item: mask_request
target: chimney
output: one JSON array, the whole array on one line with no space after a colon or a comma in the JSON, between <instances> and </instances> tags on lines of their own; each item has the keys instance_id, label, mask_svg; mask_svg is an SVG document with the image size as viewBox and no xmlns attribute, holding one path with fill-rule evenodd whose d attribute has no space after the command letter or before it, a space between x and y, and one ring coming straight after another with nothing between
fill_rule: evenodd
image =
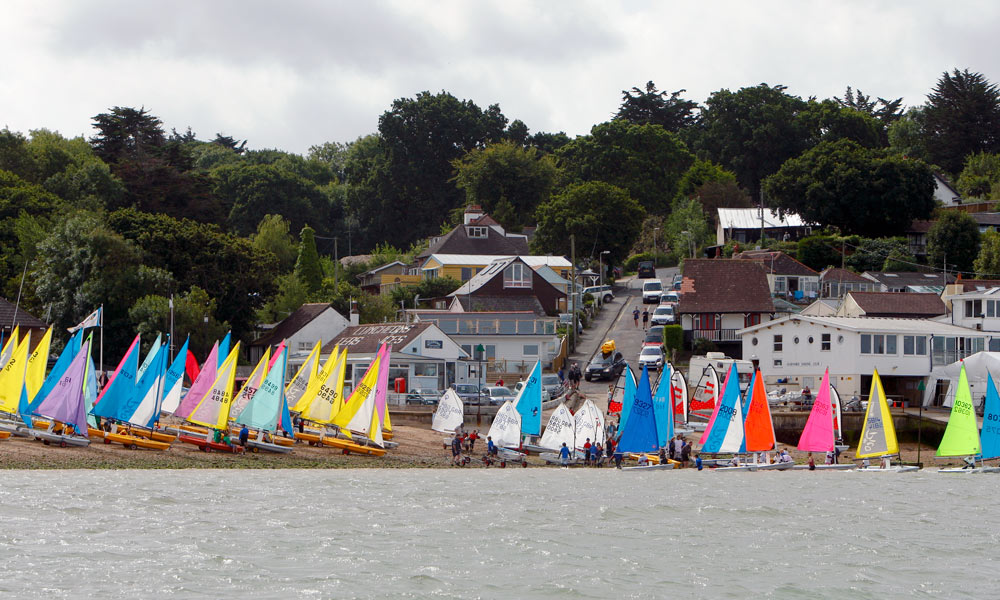
<instances>
[{"instance_id":1,"label":"chimney","mask_svg":"<svg viewBox=\"0 0 1000 600\"><path fill-rule=\"evenodd\" d=\"M350 308L349 321L351 326L355 326L359 325L360 317L356 301L351 300L350 304Z\"/></svg>"},{"instance_id":2,"label":"chimney","mask_svg":"<svg viewBox=\"0 0 1000 600\"><path fill-rule=\"evenodd\" d=\"M485 214L481 206L477 205L470 205L465 209L464 216L464 225L468 225L481 217Z\"/></svg>"}]
</instances>

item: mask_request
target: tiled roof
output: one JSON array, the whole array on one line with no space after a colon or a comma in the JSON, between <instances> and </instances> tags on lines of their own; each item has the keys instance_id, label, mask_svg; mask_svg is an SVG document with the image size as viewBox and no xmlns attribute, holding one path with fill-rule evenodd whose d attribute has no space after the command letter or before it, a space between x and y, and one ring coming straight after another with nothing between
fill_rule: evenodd
<instances>
[{"instance_id":1,"label":"tiled roof","mask_svg":"<svg viewBox=\"0 0 1000 600\"><path fill-rule=\"evenodd\" d=\"M792 257L780 251L743 251L733 258L748 260L759 260L768 271L772 274L781 275L804 276L818 276L818 273Z\"/></svg>"},{"instance_id":2,"label":"tiled roof","mask_svg":"<svg viewBox=\"0 0 1000 600\"><path fill-rule=\"evenodd\" d=\"M678 309L678 313L724 313L755 312L770 313L775 311L765 273L758 261L717 259L689 259L684 262L680 301Z\"/></svg>"},{"instance_id":3,"label":"tiled roof","mask_svg":"<svg viewBox=\"0 0 1000 600\"><path fill-rule=\"evenodd\" d=\"M48 328L47 324L25 310L23 306L19 306L16 311L16 321L14 325L24 328ZM12 329L11 325L14 318L15 308L15 304L11 303L5 299L0 298L0 325L6 330Z\"/></svg>"},{"instance_id":4,"label":"tiled roof","mask_svg":"<svg viewBox=\"0 0 1000 600\"><path fill-rule=\"evenodd\" d=\"M941 273L921 272L875 272L867 271L863 274L867 279L872 279L892 288L901 288L909 286L934 285L943 285L944 279ZM949 273L947 276L947 282L952 284L955 280L955 276Z\"/></svg>"},{"instance_id":5,"label":"tiled roof","mask_svg":"<svg viewBox=\"0 0 1000 600\"><path fill-rule=\"evenodd\" d=\"M294 312L276 325L265 335L253 341L248 345L263 347L276 345L295 334L331 306L329 303L308 303L301 306Z\"/></svg>"},{"instance_id":6,"label":"tiled roof","mask_svg":"<svg viewBox=\"0 0 1000 600\"><path fill-rule=\"evenodd\" d=\"M471 297L465 296L455 296L466 312L531 312L540 316L545 316L546 312L536 296L510 296L476 295Z\"/></svg>"},{"instance_id":7,"label":"tiled roof","mask_svg":"<svg viewBox=\"0 0 1000 600\"><path fill-rule=\"evenodd\" d=\"M820 273L820 281L825 282L864 283L874 283L869 279L865 278L858 274L846 269L838 268L829 268Z\"/></svg>"},{"instance_id":8,"label":"tiled roof","mask_svg":"<svg viewBox=\"0 0 1000 600\"><path fill-rule=\"evenodd\" d=\"M930 228L935 222L931 220L915 220L911 222L910 226L907 231L907 233L925 233L929 232Z\"/></svg>"},{"instance_id":9,"label":"tiled roof","mask_svg":"<svg viewBox=\"0 0 1000 600\"><path fill-rule=\"evenodd\" d=\"M431 323L396 323L365 324L348 327L335 338L323 346L321 353L328 355L336 344L347 348L348 354L371 354L376 353L382 343L389 343L395 351L404 348L416 337L434 324Z\"/></svg>"},{"instance_id":10,"label":"tiled roof","mask_svg":"<svg viewBox=\"0 0 1000 600\"><path fill-rule=\"evenodd\" d=\"M860 292L853 291L848 293L854 300L867 316L898 316L931 317L946 314L947 310L939 295L928 293Z\"/></svg>"},{"instance_id":11,"label":"tiled roof","mask_svg":"<svg viewBox=\"0 0 1000 600\"><path fill-rule=\"evenodd\" d=\"M521 235L505 236L492 227L486 226L487 238L468 238L466 225L459 225L443 236L419 254L417 258L422 260L434 253L442 254L513 255L525 255L529 254L527 239Z\"/></svg>"},{"instance_id":12,"label":"tiled roof","mask_svg":"<svg viewBox=\"0 0 1000 600\"><path fill-rule=\"evenodd\" d=\"M1000 287L1000 280L962 280L959 282L963 287L963 292L967 292L980 290L984 290L996 287Z\"/></svg>"}]
</instances>

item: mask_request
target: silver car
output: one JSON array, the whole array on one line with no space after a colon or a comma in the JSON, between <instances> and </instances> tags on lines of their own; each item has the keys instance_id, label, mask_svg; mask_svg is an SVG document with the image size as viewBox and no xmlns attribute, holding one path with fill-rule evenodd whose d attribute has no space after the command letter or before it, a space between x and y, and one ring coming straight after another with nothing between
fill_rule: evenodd
<instances>
[{"instance_id":1,"label":"silver car","mask_svg":"<svg viewBox=\"0 0 1000 600\"><path fill-rule=\"evenodd\" d=\"M662 349L657 346L644 346L641 351L638 360L640 366L645 366L651 369L659 369L663 367L664 361L664 355Z\"/></svg>"}]
</instances>

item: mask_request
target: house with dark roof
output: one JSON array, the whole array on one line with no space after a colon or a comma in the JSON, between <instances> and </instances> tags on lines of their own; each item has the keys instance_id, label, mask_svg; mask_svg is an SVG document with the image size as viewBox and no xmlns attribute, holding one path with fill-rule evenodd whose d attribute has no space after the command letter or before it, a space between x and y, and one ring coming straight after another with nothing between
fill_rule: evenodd
<instances>
[{"instance_id":1,"label":"house with dark roof","mask_svg":"<svg viewBox=\"0 0 1000 600\"><path fill-rule=\"evenodd\" d=\"M32 333L30 347L34 347L39 342L49 326L43 321L26 311L23 306L18 306L0 297L0 329L4 342L9 340L14 327L19 327L19 335L23 336L28 332Z\"/></svg>"},{"instance_id":2,"label":"house with dark roof","mask_svg":"<svg viewBox=\"0 0 1000 600\"><path fill-rule=\"evenodd\" d=\"M830 267L820 273L820 297L826 299L842 299L848 292L855 291L865 292L876 291L877 283L847 269Z\"/></svg>"},{"instance_id":3,"label":"house with dark roof","mask_svg":"<svg viewBox=\"0 0 1000 600\"><path fill-rule=\"evenodd\" d=\"M683 268L680 300L678 307L686 343L689 348L696 339L704 338L714 343L731 357L740 358L742 353L742 346L738 331L771 320L776 312L767 278L767 272L761 268L760 262L754 260L690 259L684 262Z\"/></svg>"},{"instance_id":4,"label":"house with dark roof","mask_svg":"<svg viewBox=\"0 0 1000 600\"><path fill-rule=\"evenodd\" d=\"M512 256L530 254L526 235L507 233L503 227L488 215L478 206L472 205L465 210L463 224L456 227L446 234L431 239L428 247L416 257L417 264L422 268L427 258L434 254L483 255Z\"/></svg>"},{"instance_id":5,"label":"house with dark roof","mask_svg":"<svg viewBox=\"0 0 1000 600\"><path fill-rule=\"evenodd\" d=\"M360 281L359 286L365 292L374 295L389 293L396 288L417 285L423 280L418 270L400 261L394 261L357 275Z\"/></svg>"},{"instance_id":6,"label":"house with dark roof","mask_svg":"<svg viewBox=\"0 0 1000 600\"><path fill-rule=\"evenodd\" d=\"M248 344L250 363L256 364L269 346L273 351L283 340L287 343L290 364L301 363L312 350L316 343L332 339L352 324L351 320L341 315L328 303L307 303L268 330L261 336ZM353 313L352 319L357 319L357 313Z\"/></svg>"},{"instance_id":7,"label":"house with dark roof","mask_svg":"<svg viewBox=\"0 0 1000 600\"><path fill-rule=\"evenodd\" d=\"M955 281L955 275L930 272L878 272L866 271L861 276L877 283L873 291L890 292L932 292L941 293L946 285Z\"/></svg>"},{"instance_id":8,"label":"house with dark roof","mask_svg":"<svg viewBox=\"0 0 1000 600\"><path fill-rule=\"evenodd\" d=\"M495 312L500 311L531 312L541 316L553 316L565 311L566 294L550 282L545 275L535 270L521 257L515 256L494 261L464 284L449 295L448 308L465 312Z\"/></svg>"},{"instance_id":9,"label":"house with dark roof","mask_svg":"<svg viewBox=\"0 0 1000 600\"><path fill-rule=\"evenodd\" d=\"M851 291L846 295L835 316L845 317L892 318L904 318L927 319L947 314L947 308L938 294L932 293L867 292Z\"/></svg>"},{"instance_id":10,"label":"house with dark roof","mask_svg":"<svg viewBox=\"0 0 1000 600\"><path fill-rule=\"evenodd\" d=\"M754 250L742 252L734 256L735 259L756 261L762 265L765 270L770 291L772 295L785 297L798 301L815 299L818 295L819 287L819 273L783 252L779 251Z\"/></svg>"}]
</instances>

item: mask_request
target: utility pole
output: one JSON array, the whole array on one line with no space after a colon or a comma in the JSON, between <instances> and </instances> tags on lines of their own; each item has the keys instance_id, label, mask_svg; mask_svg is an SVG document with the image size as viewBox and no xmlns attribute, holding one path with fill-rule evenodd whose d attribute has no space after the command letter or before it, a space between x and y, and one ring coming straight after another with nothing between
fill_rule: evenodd
<instances>
[{"instance_id":1,"label":"utility pole","mask_svg":"<svg viewBox=\"0 0 1000 600\"><path fill-rule=\"evenodd\" d=\"M759 192L759 210L761 226L760 233L759 248L763 249L764 245L764 233L765 229L764 208L764 198L762 186Z\"/></svg>"},{"instance_id":2,"label":"utility pole","mask_svg":"<svg viewBox=\"0 0 1000 600\"><path fill-rule=\"evenodd\" d=\"M570 283L571 301L572 311L570 345L574 352L577 336L577 318L576 295L575 283L576 275L575 250L575 234L570 234L571 252L571 279Z\"/></svg>"},{"instance_id":3,"label":"utility pole","mask_svg":"<svg viewBox=\"0 0 1000 600\"><path fill-rule=\"evenodd\" d=\"M339 289L338 280L339 282L339 269L340 265L339 263L338 242L338 238L334 237L335 256L334 269L334 281L335 279L334 293L336 294Z\"/></svg>"}]
</instances>

